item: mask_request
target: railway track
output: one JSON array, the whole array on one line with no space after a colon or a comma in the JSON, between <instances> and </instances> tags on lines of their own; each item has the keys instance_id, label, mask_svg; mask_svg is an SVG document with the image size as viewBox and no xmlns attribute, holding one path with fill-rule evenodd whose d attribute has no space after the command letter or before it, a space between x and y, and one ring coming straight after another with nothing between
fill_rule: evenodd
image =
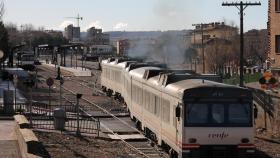
<instances>
[{"instance_id":1,"label":"railway track","mask_svg":"<svg viewBox=\"0 0 280 158\"><path fill-rule=\"evenodd\" d=\"M131 134L137 134L142 135L142 132L135 128L132 124L127 122L123 117L129 118L130 117L125 115L127 109L123 106L119 106L117 102L116 102L110 98L108 103L108 97L104 96L98 96L104 98L100 101L96 101L96 96L91 95L95 89L95 88L88 86L89 81L81 79L77 79L69 77L65 72L62 72L62 76L63 74L66 76L64 85L61 87L64 89L63 98L65 101L74 105L76 102L76 94L79 93L84 94L80 101L80 111L85 114L95 119L97 117L104 116L111 119L110 121L117 122L121 126L122 126L129 131L122 130L120 131L113 128L108 125L105 120L103 122L101 118L101 128L107 133L116 137L120 140L127 146L131 149L130 157L150 157L154 158L165 157L169 157L168 154L161 149L156 146L150 146L153 142L147 138L142 140L127 140L123 139L122 133ZM47 76L56 76L56 72L52 70L45 67L43 68L40 67L40 69L46 72L39 72L42 74L42 78L47 79L46 75ZM57 81L54 83L59 87L59 82ZM120 113L124 114L120 119ZM92 101L95 100L95 102Z\"/></svg>"}]
</instances>

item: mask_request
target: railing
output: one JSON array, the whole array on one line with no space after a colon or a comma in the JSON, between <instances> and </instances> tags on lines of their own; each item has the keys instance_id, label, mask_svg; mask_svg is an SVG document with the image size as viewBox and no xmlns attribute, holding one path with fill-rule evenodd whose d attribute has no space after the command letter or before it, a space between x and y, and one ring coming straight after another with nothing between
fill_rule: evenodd
<instances>
[{"instance_id":1,"label":"railing","mask_svg":"<svg viewBox=\"0 0 280 158\"><path fill-rule=\"evenodd\" d=\"M264 128L272 132L273 136L280 137L280 99L279 95L268 92L266 92L260 89L249 88L251 91L252 89L254 102L256 104L263 109L262 117L261 117L263 120L264 125L263 123Z\"/></svg>"},{"instance_id":2,"label":"railing","mask_svg":"<svg viewBox=\"0 0 280 158\"><path fill-rule=\"evenodd\" d=\"M72 105L62 105L64 106L57 105L35 104L33 103L32 105L28 104L24 104L8 105L13 107L13 113L16 114L22 114L26 116L30 123L30 126L37 129L55 130L54 125L54 112L56 108L61 108L65 110L66 114L65 125L65 129L63 130L70 132L75 132L79 131L81 133L91 134L95 134L99 137L100 127L100 123L99 119L96 119L91 116L86 115L80 108L78 112L76 107ZM0 105L0 113L5 111L4 110L4 105ZM79 112L79 116L77 115Z\"/></svg>"},{"instance_id":3,"label":"railing","mask_svg":"<svg viewBox=\"0 0 280 158\"><path fill-rule=\"evenodd\" d=\"M264 111L268 114L269 114L269 116L273 118L274 116L274 112L275 110L271 96L271 95L268 94L264 91L259 89L249 88L253 93L253 99L259 106L263 108Z\"/></svg>"}]
</instances>

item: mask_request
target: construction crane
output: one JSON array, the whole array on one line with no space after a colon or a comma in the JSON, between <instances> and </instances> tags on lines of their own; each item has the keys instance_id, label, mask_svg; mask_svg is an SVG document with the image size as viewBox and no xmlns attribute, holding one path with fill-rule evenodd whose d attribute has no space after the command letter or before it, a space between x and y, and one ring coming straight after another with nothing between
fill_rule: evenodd
<instances>
[{"instance_id":1,"label":"construction crane","mask_svg":"<svg viewBox=\"0 0 280 158\"><path fill-rule=\"evenodd\" d=\"M80 20L83 20L83 17L80 17L79 13L77 17L64 17L66 18L70 18L78 20L77 21L77 27L79 27L79 24Z\"/></svg>"}]
</instances>

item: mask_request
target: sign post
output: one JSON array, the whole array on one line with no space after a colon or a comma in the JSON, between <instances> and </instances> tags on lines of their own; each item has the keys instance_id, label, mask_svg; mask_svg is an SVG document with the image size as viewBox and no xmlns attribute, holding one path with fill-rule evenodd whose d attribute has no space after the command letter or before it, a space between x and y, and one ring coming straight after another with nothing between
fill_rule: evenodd
<instances>
[{"instance_id":1,"label":"sign post","mask_svg":"<svg viewBox=\"0 0 280 158\"><path fill-rule=\"evenodd\" d=\"M15 106L17 106L16 103L17 105L17 100L16 96L17 98L16 92L17 94L17 85L18 79L17 75L14 75L13 80L14 78L14 88L15 92L13 93L15 93L14 100L15 98L14 102ZM21 111L21 108L20 109Z\"/></svg>"},{"instance_id":2,"label":"sign post","mask_svg":"<svg viewBox=\"0 0 280 158\"><path fill-rule=\"evenodd\" d=\"M60 107L62 107L62 86L64 82L63 78L61 76L60 81Z\"/></svg>"},{"instance_id":3,"label":"sign post","mask_svg":"<svg viewBox=\"0 0 280 158\"><path fill-rule=\"evenodd\" d=\"M51 87L54 83L54 81L50 76L46 81L46 82L49 87L49 107L51 104Z\"/></svg>"}]
</instances>

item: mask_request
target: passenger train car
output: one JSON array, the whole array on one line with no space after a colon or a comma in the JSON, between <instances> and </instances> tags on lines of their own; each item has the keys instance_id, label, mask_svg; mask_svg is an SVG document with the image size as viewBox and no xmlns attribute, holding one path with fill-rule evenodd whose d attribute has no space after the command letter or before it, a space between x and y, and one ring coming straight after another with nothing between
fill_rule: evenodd
<instances>
[{"instance_id":1,"label":"passenger train car","mask_svg":"<svg viewBox=\"0 0 280 158\"><path fill-rule=\"evenodd\" d=\"M35 59L34 54L21 54L20 57L19 64L23 66L24 65L34 65L34 63Z\"/></svg>"},{"instance_id":2,"label":"passenger train car","mask_svg":"<svg viewBox=\"0 0 280 158\"><path fill-rule=\"evenodd\" d=\"M131 118L135 120L138 128L144 131L145 135L155 141L161 146L169 151L171 157L185 157L198 158L202 157L217 158L221 157L226 158L249 157L254 154L253 134L252 95L248 89L215 82L220 80L218 76L196 74L190 71L175 71L169 70L160 65L141 63L134 61L117 60L110 59L102 61L101 84L104 90L110 95L115 95L123 99L127 106L127 110L130 112Z\"/></svg>"}]
</instances>

